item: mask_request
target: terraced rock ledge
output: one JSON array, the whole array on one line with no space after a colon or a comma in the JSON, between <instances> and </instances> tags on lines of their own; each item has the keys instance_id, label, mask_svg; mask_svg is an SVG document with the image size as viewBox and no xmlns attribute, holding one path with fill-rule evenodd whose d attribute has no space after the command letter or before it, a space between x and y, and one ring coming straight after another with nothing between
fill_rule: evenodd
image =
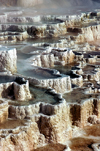
<instances>
[{"instance_id":1,"label":"terraced rock ledge","mask_svg":"<svg viewBox=\"0 0 100 151\"><path fill-rule=\"evenodd\" d=\"M1 42L0 51L0 149L6 151L33 151L51 150L66 151L93 151L91 150L98 151L100 144L100 12L96 10L92 12L81 13L80 15L65 15L61 16L57 15L26 16L24 12L15 11L13 15L8 12L0 15L0 44Z\"/></svg>"}]
</instances>

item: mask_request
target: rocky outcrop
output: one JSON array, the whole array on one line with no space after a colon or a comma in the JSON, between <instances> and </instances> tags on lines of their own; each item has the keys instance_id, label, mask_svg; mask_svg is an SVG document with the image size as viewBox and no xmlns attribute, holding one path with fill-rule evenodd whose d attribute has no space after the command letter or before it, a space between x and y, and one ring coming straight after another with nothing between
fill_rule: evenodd
<instances>
[{"instance_id":1,"label":"rocky outcrop","mask_svg":"<svg viewBox=\"0 0 100 151\"><path fill-rule=\"evenodd\" d=\"M33 64L34 66L47 67L53 67L54 65L54 55L52 54L44 54L40 56L39 56L35 58L34 57Z\"/></svg>"},{"instance_id":2,"label":"rocky outcrop","mask_svg":"<svg viewBox=\"0 0 100 151\"><path fill-rule=\"evenodd\" d=\"M66 92L71 91L71 81L69 76L63 77L62 75L62 77L54 79L45 79L47 80L44 79L39 81L41 86L44 87L49 87L53 88L56 92L61 93L62 93Z\"/></svg>"},{"instance_id":3,"label":"rocky outcrop","mask_svg":"<svg viewBox=\"0 0 100 151\"><path fill-rule=\"evenodd\" d=\"M26 81L22 78L21 77L17 77L9 75L8 76L6 75L1 76L3 75L0 76L2 83L0 85L0 97L3 98L8 98L17 100L21 101L25 101L25 99L29 99L31 98L31 94L30 94L28 81Z\"/></svg>"},{"instance_id":4,"label":"rocky outcrop","mask_svg":"<svg viewBox=\"0 0 100 151\"><path fill-rule=\"evenodd\" d=\"M40 103L36 104L35 104L27 106L18 106L10 105L9 108L9 116L10 118L23 119L28 118L26 117L31 116L35 114L39 114L40 110Z\"/></svg>"},{"instance_id":5,"label":"rocky outcrop","mask_svg":"<svg viewBox=\"0 0 100 151\"><path fill-rule=\"evenodd\" d=\"M32 36L33 37L39 37L43 38L48 37L56 37L60 35L64 34L68 31L67 30L65 22L62 22L62 23L47 25L38 26L36 27L37 26L32 26L27 29L28 34Z\"/></svg>"},{"instance_id":6,"label":"rocky outcrop","mask_svg":"<svg viewBox=\"0 0 100 151\"><path fill-rule=\"evenodd\" d=\"M72 90L71 79L69 75L65 75L61 74L56 70L43 68L38 68L35 70L37 74L38 72L40 76L41 75L42 78L38 79L40 78L24 77L29 80L29 83L34 86L34 85L38 85L47 89L47 88L51 88L58 93L62 93L69 92ZM79 79L80 83L82 80L83 79L79 78L80 80ZM82 84L83 83L79 84L82 85ZM48 79L47 77L48 75Z\"/></svg>"},{"instance_id":7,"label":"rocky outcrop","mask_svg":"<svg viewBox=\"0 0 100 151\"><path fill-rule=\"evenodd\" d=\"M99 31L100 29L99 30L100 26L98 24L97 26L93 26L85 28L82 29L82 33L83 33L86 40L87 41L92 41L100 39ZM88 32L87 33L87 31L88 31ZM89 35L89 36L88 37L88 35Z\"/></svg>"},{"instance_id":8,"label":"rocky outcrop","mask_svg":"<svg viewBox=\"0 0 100 151\"><path fill-rule=\"evenodd\" d=\"M17 69L17 60L16 49L14 48L12 49L5 47L0 46L2 47L0 49L1 49L0 54L0 59L1 57L0 62L3 66L5 68L13 73L15 73Z\"/></svg>"},{"instance_id":9,"label":"rocky outcrop","mask_svg":"<svg viewBox=\"0 0 100 151\"><path fill-rule=\"evenodd\" d=\"M75 77L71 78L72 85L73 84L74 84L81 87L83 84L83 77L76 74L77 75L72 75Z\"/></svg>"},{"instance_id":10,"label":"rocky outcrop","mask_svg":"<svg viewBox=\"0 0 100 151\"><path fill-rule=\"evenodd\" d=\"M77 42L83 42L87 41L88 42L100 39L99 31L100 29L99 30L100 26L99 28L100 25L96 25L87 27L81 29L82 34L79 34L76 39ZM89 36L88 37L88 35L89 35Z\"/></svg>"},{"instance_id":11,"label":"rocky outcrop","mask_svg":"<svg viewBox=\"0 0 100 151\"><path fill-rule=\"evenodd\" d=\"M64 65L74 62L75 55L74 54L72 51L73 50L67 49L65 49L61 48L63 49L59 48L60 49L54 48L55 49L51 48L53 49L49 50L49 53L44 53L43 53L35 58L32 59L33 63L34 66L47 67L54 67L52 66L59 64L57 65L62 64L64 67ZM48 52L48 50L46 51Z\"/></svg>"},{"instance_id":12,"label":"rocky outcrop","mask_svg":"<svg viewBox=\"0 0 100 151\"><path fill-rule=\"evenodd\" d=\"M30 99L31 97L31 95L29 89L29 85L28 81L25 81L25 79L18 77L17 77L14 83L14 96L16 100L25 101L25 99Z\"/></svg>"},{"instance_id":13,"label":"rocky outcrop","mask_svg":"<svg viewBox=\"0 0 100 151\"><path fill-rule=\"evenodd\" d=\"M39 112L43 114L37 115L37 110L33 113L29 115L30 114L26 114L29 116L31 115L31 119L32 121L37 123L39 128L40 133L44 136L45 136L45 142L52 142L63 143L67 141L71 136L72 138L72 132L71 125L74 125L79 127L83 127L88 124L89 121L90 123L90 115L96 115L99 119L99 112L97 114L97 111L99 111L99 104L99 100L88 100L79 105L80 104L67 104L64 100L61 104L54 106L47 104L40 104L40 107ZM10 112L13 114L14 109ZM21 112L16 113L15 115L17 115ZM34 108L35 110L35 106L34 104ZM20 106L19 109L21 109ZM33 115L34 113L35 115L35 116ZM21 113L20 115L22 115ZM19 118L18 116L17 118ZM17 107L16 108L17 110ZM44 114L46 115L43 115Z\"/></svg>"},{"instance_id":14,"label":"rocky outcrop","mask_svg":"<svg viewBox=\"0 0 100 151\"><path fill-rule=\"evenodd\" d=\"M26 116L24 117L23 117L22 110L26 108L27 116L28 119L29 117L33 123L30 124L30 126L28 125L24 128L17 128L12 131L14 135L10 134L8 131L8 135L3 139L1 139L2 144L5 149L8 145L8 149L11 146L11 150L12 149L14 148L16 151L18 148L22 149L26 147L26 149L29 142L27 142L28 138L31 137L31 140L29 139L33 146L34 143L34 147L35 149L37 145L43 145L42 143L52 142L59 143L65 143L71 136L72 138L72 132L71 125L75 125L81 127L85 126L89 122L91 121L90 116L91 115L93 114L98 116L99 118L99 114L97 114L96 110L97 108L99 112L99 99L98 101L94 100L89 100L91 101L86 101L83 103L79 105L80 104L68 104L64 101L58 105L54 106L49 104L41 103L38 104L33 106L33 109L32 108L30 109L35 111L34 112L30 114L28 112L30 107L19 107L13 108L11 106L9 110L11 114L13 114L13 117L19 118L26 118ZM25 139L26 141L26 145L21 148L21 146L20 145L24 143ZM23 141L20 141L20 144L18 140L19 137L23 139ZM5 139L8 140L6 144ZM9 144L11 144L11 142L15 142L11 145ZM32 145L28 148L31 149ZM14 115L13 113L15 112L16 110L16 113ZM20 112L20 117L18 116L19 114ZM20 111L18 111L18 108L19 108ZM41 113L39 116L39 112ZM22 131L21 132L21 133L18 132ZM24 132L25 130L26 132L26 133ZM34 136L38 135L37 136L37 137ZM17 147L16 145L17 142ZM98 106L97 104L98 102ZM16 133L17 131L17 135ZM13 139L12 138L13 135Z\"/></svg>"},{"instance_id":15,"label":"rocky outcrop","mask_svg":"<svg viewBox=\"0 0 100 151\"><path fill-rule=\"evenodd\" d=\"M11 151L16 150L14 151L21 150L32 150L32 149L37 147L37 140L39 136L38 129L37 125L34 123L30 123L30 121L26 121L26 126L21 126L14 129L12 129L9 131L10 130L6 130L3 133L2 131L1 129L0 132L1 134L4 133L5 134L1 136L1 143L0 145L1 149L10 151L11 149ZM34 129L35 131L32 130ZM6 134L8 135L5 135Z\"/></svg>"}]
</instances>

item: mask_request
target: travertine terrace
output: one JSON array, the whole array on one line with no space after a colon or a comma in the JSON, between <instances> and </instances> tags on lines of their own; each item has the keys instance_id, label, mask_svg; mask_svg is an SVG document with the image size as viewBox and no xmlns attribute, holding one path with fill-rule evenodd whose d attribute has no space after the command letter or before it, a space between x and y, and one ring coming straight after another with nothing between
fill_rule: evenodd
<instances>
[{"instance_id":1,"label":"travertine terrace","mask_svg":"<svg viewBox=\"0 0 100 151\"><path fill-rule=\"evenodd\" d=\"M64 151L100 151L100 9L96 10L83 12L78 12L78 14L72 15L54 15L34 14L28 14L29 10L20 11L19 9L16 10L12 9L5 9L5 12L0 14L0 151L47 151L51 150ZM17 1L17 5L24 5L22 1ZM10 3L10 5L15 5L15 3ZM35 0L34 5L38 2ZM28 6L26 2L24 6ZM38 1L39 3L43 1Z\"/></svg>"}]
</instances>

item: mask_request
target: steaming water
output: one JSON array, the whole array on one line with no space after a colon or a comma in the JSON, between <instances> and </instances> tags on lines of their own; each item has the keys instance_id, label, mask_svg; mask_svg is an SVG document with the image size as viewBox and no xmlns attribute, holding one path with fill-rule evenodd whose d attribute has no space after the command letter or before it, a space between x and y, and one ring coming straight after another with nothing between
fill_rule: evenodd
<instances>
[{"instance_id":1,"label":"steaming water","mask_svg":"<svg viewBox=\"0 0 100 151\"><path fill-rule=\"evenodd\" d=\"M100 8L99 5L99 0L69 0L71 1L67 0L39 0L42 3L34 6L35 3L36 5L38 0L28 0L29 1L21 0L15 0L17 1L13 0L14 1L10 0L8 1L6 0L2 1L0 0L0 4L1 4L0 6L4 5L3 6L0 10L0 14L5 13L12 12L10 11L15 12L20 11L20 15L21 15L21 11L24 15L31 16L40 15L47 14L45 15L49 14L53 14L56 15L56 14L60 15L65 14L69 15L70 14L79 14L81 12L94 10L92 9L96 8L96 9ZM11 6L9 7L4 7L6 6ZM25 6L26 8L23 7ZM12 15L14 14L13 12Z\"/></svg>"}]
</instances>

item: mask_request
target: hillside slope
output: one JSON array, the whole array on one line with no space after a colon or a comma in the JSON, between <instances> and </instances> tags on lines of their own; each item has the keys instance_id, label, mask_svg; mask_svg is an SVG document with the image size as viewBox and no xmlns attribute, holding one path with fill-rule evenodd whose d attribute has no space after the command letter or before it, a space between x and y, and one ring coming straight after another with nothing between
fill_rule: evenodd
<instances>
[{"instance_id":1,"label":"hillside slope","mask_svg":"<svg viewBox=\"0 0 100 151\"><path fill-rule=\"evenodd\" d=\"M99 2L100 2L99 0L87 0L89 1L85 0L69 0L71 1L67 0L26 0L28 1L22 0L0 0L0 6L27 6L25 7L29 6L33 6L39 4L44 3L44 5L47 4L51 4L55 5L56 4L58 6L67 6L80 5L78 6L83 5L93 5Z\"/></svg>"}]
</instances>

